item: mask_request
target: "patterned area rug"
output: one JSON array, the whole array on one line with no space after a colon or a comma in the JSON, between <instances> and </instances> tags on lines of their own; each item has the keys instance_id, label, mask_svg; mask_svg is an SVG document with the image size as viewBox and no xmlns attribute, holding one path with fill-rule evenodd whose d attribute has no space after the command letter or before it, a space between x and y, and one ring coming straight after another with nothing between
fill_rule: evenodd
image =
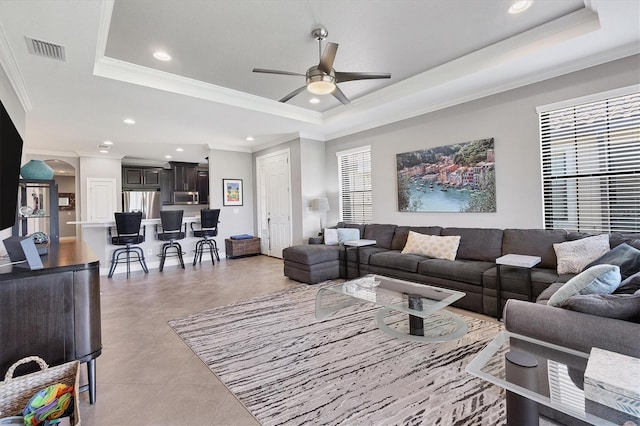
<instances>
[{"instance_id":1,"label":"patterned area rug","mask_svg":"<svg viewBox=\"0 0 640 426\"><path fill-rule=\"evenodd\" d=\"M321 320L315 318L315 296L319 287L302 285L293 289L209 310L169 322L170 326L263 425L339 424L350 425L370 424L383 425L494 425L505 424L504 393L499 389L466 373L464 369L472 357L501 330L501 325L467 317L468 333L460 340L442 343L418 343L399 340L382 333L374 322L376 308L369 304L351 306Z\"/></svg>"}]
</instances>

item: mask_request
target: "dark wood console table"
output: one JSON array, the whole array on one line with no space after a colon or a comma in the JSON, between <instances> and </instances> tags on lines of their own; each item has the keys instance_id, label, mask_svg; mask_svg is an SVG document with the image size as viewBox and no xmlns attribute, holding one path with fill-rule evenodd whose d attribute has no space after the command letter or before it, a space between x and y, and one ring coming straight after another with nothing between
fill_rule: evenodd
<instances>
[{"instance_id":1,"label":"dark wood console table","mask_svg":"<svg viewBox=\"0 0 640 426\"><path fill-rule=\"evenodd\" d=\"M81 242L53 243L49 248L49 253L42 257L44 269L32 271L28 269L9 266L0 267L0 377L4 377L7 370L14 362L27 356L36 355L42 358L50 365L57 365L74 360L87 364L88 385L82 390L89 390L90 403L94 404L96 397L96 371L95 360L101 353L101 329L99 261L88 246ZM16 374L26 374L32 366L24 365L25 369L18 369Z\"/></svg>"}]
</instances>

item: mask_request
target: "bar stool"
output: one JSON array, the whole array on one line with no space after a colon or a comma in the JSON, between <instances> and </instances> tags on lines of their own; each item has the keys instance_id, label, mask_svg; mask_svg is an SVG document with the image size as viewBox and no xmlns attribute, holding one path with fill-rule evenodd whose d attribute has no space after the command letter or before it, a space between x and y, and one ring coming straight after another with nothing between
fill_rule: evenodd
<instances>
[{"instance_id":1,"label":"bar stool","mask_svg":"<svg viewBox=\"0 0 640 426\"><path fill-rule=\"evenodd\" d=\"M215 265L214 254L217 260L220 261L218 251L217 242L212 237L218 236L218 228L220 209L201 209L201 230L194 229L194 225L193 221L190 225L194 237L203 238L196 242L195 253L193 261L193 265L195 266L196 262L201 262L205 245L208 247L211 256L212 264Z\"/></svg>"},{"instance_id":2,"label":"bar stool","mask_svg":"<svg viewBox=\"0 0 640 426\"><path fill-rule=\"evenodd\" d=\"M141 236L140 234L142 215L141 211L136 213L114 213L116 225L116 236L112 236L112 231L110 226L108 230L110 243L114 245L124 245L125 247L116 249L112 254L110 270L108 274L109 279L113 276L117 265L120 263L126 263L127 267L127 278L129 278L130 272L130 263L132 259L139 262L146 274L148 270L145 260L143 249L133 245L145 242L146 230L142 225L143 233ZM125 255L125 259L121 259L121 255Z\"/></svg>"},{"instance_id":3,"label":"bar stool","mask_svg":"<svg viewBox=\"0 0 640 426\"><path fill-rule=\"evenodd\" d=\"M158 255L161 259L159 267L159 271L162 272L166 258L176 256L179 258L180 264L183 270L185 268L183 258L183 253L181 245L176 241L185 238L186 232L186 223L184 226L184 232L182 229L183 210L178 210L174 211L160 211L162 231L158 233L158 225L156 225L156 239L163 241L169 241L163 245L161 254ZM176 250L176 254L170 254L170 250Z\"/></svg>"}]
</instances>

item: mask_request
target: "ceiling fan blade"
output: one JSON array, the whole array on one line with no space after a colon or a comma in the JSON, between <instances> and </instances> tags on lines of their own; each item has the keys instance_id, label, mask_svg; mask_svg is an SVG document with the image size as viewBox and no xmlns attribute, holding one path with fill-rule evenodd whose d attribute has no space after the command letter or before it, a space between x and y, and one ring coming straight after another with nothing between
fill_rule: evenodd
<instances>
[{"instance_id":1,"label":"ceiling fan blade","mask_svg":"<svg viewBox=\"0 0 640 426\"><path fill-rule=\"evenodd\" d=\"M392 75L388 73L358 72L335 72L336 81L337 83L356 80L377 79L389 79Z\"/></svg>"},{"instance_id":2,"label":"ceiling fan blade","mask_svg":"<svg viewBox=\"0 0 640 426\"><path fill-rule=\"evenodd\" d=\"M333 70L333 65L338 48L338 44L329 42L326 46L320 60L318 67L320 70L330 75L332 68Z\"/></svg>"},{"instance_id":3,"label":"ceiling fan blade","mask_svg":"<svg viewBox=\"0 0 640 426\"><path fill-rule=\"evenodd\" d=\"M305 77L305 75L303 74L293 72L277 70L255 68L254 67L253 72L260 73L277 74L284 75L288 75L301 76Z\"/></svg>"},{"instance_id":4,"label":"ceiling fan blade","mask_svg":"<svg viewBox=\"0 0 640 426\"><path fill-rule=\"evenodd\" d=\"M332 93L333 95L336 99L337 99L343 104L347 104L350 102L346 96L340 89L337 85Z\"/></svg>"},{"instance_id":5,"label":"ceiling fan blade","mask_svg":"<svg viewBox=\"0 0 640 426\"><path fill-rule=\"evenodd\" d=\"M306 89L306 86L303 86L293 91L278 101L284 103L286 102Z\"/></svg>"}]
</instances>

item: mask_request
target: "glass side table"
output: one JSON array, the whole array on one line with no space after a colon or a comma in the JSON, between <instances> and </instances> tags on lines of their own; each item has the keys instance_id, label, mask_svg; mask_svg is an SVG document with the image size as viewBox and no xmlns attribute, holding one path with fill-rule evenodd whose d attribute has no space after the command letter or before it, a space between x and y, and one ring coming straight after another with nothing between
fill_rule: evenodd
<instances>
[{"instance_id":1,"label":"glass side table","mask_svg":"<svg viewBox=\"0 0 640 426\"><path fill-rule=\"evenodd\" d=\"M533 256L514 254L508 254L496 259L496 288L497 310L497 318L499 321L502 317L502 309L501 302L502 296L501 269L501 265L502 265L526 269L527 275L527 283L528 301L533 301L532 289L531 270L534 266L541 262L541 258L537 256Z\"/></svg>"}]
</instances>

